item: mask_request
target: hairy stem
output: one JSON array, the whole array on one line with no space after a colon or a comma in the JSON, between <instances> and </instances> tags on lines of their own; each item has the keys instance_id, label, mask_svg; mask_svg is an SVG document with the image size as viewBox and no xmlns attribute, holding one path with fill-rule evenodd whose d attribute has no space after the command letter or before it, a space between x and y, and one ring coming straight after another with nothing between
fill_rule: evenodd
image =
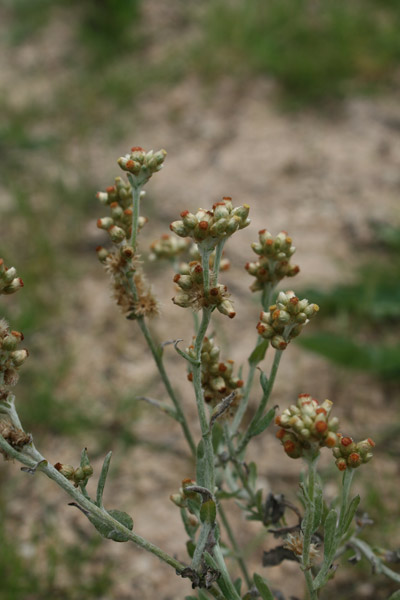
<instances>
[{"instance_id":1,"label":"hairy stem","mask_svg":"<svg viewBox=\"0 0 400 600\"><path fill-rule=\"evenodd\" d=\"M143 549L153 554L174 568L178 573L182 572L185 566L173 557L168 554L158 547L127 528L114 518L104 509L99 507L86 497L82 493L79 489L75 487L40 454L32 444L28 446L24 447L23 451L18 451L8 444L4 438L0 434L0 447L5 453L23 464L33 470L37 468L44 473L72 497L81 508L86 512L100 520L112 529L122 533L131 541Z\"/></svg>"},{"instance_id":2,"label":"hairy stem","mask_svg":"<svg viewBox=\"0 0 400 600\"><path fill-rule=\"evenodd\" d=\"M222 503L220 503L218 507L218 511L222 522L226 530L229 539L231 543L235 558L242 572L247 585L250 590L252 582L247 569L245 562L243 558L235 537L230 525L229 521L223 508Z\"/></svg>"},{"instance_id":3,"label":"hairy stem","mask_svg":"<svg viewBox=\"0 0 400 600\"><path fill-rule=\"evenodd\" d=\"M303 520L303 552L301 561L304 572L310 600L315 600L319 597L313 587L313 579L310 568L310 548L313 529L315 506L315 492L316 470L319 454L318 454L307 460L308 468L308 472L307 493L310 501L307 504L306 514Z\"/></svg>"}]
</instances>

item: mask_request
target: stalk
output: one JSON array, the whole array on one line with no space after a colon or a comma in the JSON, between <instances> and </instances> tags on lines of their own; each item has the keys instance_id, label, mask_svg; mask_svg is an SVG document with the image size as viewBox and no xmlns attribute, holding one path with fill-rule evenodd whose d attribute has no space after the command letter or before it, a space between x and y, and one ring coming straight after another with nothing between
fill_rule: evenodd
<instances>
[{"instance_id":1,"label":"stalk","mask_svg":"<svg viewBox=\"0 0 400 600\"><path fill-rule=\"evenodd\" d=\"M22 452L16 450L6 442L2 436L0 436L0 448L8 455L17 460L32 470L36 470L40 462L39 470L43 472L74 499L78 505L91 515L98 518L105 524L122 533L131 541L143 549L157 556L159 559L173 567L178 573L182 572L185 566L173 557L168 554L158 547L127 528L116 520L104 509L99 507L88 498L84 496L80 490L76 488L39 453L34 446L28 447Z\"/></svg>"},{"instance_id":2,"label":"stalk","mask_svg":"<svg viewBox=\"0 0 400 600\"><path fill-rule=\"evenodd\" d=\"M222 522L226 530L229 539L231 543L235 558L242 572L247 585L249 589L252 587L252 582L248 572L235 537L230 525L229 521L223 508L222 503L220 503L218 507L218 511Z\"/></svg>"},{"instance_id":3,"label":"stalk","mask_svg":"<svg viewBox=\"0 0 400 600\"><path fill-rule=\"evenodd\" d=\"M310 600L317 600L318 596L316 590L313 589L313 578L311 573L309 561L311 540L313 531L313 526L315 507L315 488L316 470L319 454L307 459L308 469L308 482L307 491L309 499L309 503L307 503L307 508L305 517L303 521L303 552L301 561L304 572Z\"/></svg>"}]
</instances>

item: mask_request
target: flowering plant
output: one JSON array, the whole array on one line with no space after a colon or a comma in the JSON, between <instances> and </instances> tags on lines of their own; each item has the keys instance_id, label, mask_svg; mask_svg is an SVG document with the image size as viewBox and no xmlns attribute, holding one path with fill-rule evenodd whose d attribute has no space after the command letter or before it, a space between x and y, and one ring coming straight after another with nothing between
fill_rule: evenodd
<instances>
[{"instance_id":1,"label":"flowering plant","mask_svg":"<svg viewBox=\"0 0 400 600\"><path fill-rule=\"evenodd\" d=\"M360 500L359 496L351 497L350 488L355 469L371 460L374 443L370 438L357 442L340 432L338 417L331 416L333 404L328 399L320 403L308 393L301 393L296 402L277 415L277 407L268 406L281 359L289 344L318 313L319 307L291 291L275 291L279 281L298 274L299 266L290 264L295 248L289 235L283 231L274 236L264 228L259 233L259 239L251 246L257 258L244 266L253 280L250 290L260 295L261 312L258 324L254 321L255 345L248 359L247 374L237 371L233 361L222 357L216 338L207 333L212 319L217 313L232 320L237 312L227 285L220 282L220 274L230 266L223 252L227 241L250 224L248 204L234 206L231 198L225 197L210 208L199 208L196 213L185 209L170 226L171 233L152 243L149 260L169 260L175 269L174 281L176 288L173 303L194 313L194 334L192 343L183 350L175 340L174 349L187 366L187 376L192 385L201 432L201 440L195 440L183 403L168 375L163 360L163 345L154 336L148 322L159 314L159 305L146 278L139 254L139 234L148 221L139 212L145 184L163 167L166 151L146 152L138 146L117 161L128 178L116 177L115 184L96 195L109 214L98 219L97 226L108 234L112 248L97 247L97 255L110 277L114 298L124 316L140 329L151 352L169 400L146 400L178 422L195 462L195 471L183 480L170 500L179 508L188 542L179 559L136 534L131 516L120 510L105 508L103 495L112 453L106 455L98 480L94 499L87 492L87 483L94 474L87 451L83 449L78 467L58 462L53 466L36 449L31 435L25 432L18 415L12 388L17 383L20 368L28 357L28 350L20 347L23 334L12 330L4 320L0 322L0 450L4 456L21 462L28 473L43 472L70 495L73 501L103 537L120 542L130 541L169 564L179 576L190 579L193 591L187 600L213 598L221 600L241 600L282 598L282 593L271 588L267 577L250 572L225 506L234 501L248 518L282 539L282 544L263 554L263 566L273 566L285 560L295 560L304 574L307 598L315 600L336 570L338 558L349 548L354 548L357 557L365 556L379 570L398 582L400 578L358 535L367 519L354 519ZM299 509L279 494L266 494L257 485L257 464L246 462L246 450L252 439L262 434L274 421L277 426L276 436L288 458L303 459L307 471L301 475ZM317 471L318 459L323 448L331 452L343 479L338 501L328 504L323 493L323 482ZM23 285L14 268L7 268L0 260L0 294L17 292ZM261 367L268 350L273 354L271 370L267 373ZM288 527L285 515L288 509L295 513L298 522ZM227 559L236 561L238 572L227 566ZM256 371L260 373L258 390L253 391ZM248 418L250 401L253 416Z\"/></svg>"}]
</instances>

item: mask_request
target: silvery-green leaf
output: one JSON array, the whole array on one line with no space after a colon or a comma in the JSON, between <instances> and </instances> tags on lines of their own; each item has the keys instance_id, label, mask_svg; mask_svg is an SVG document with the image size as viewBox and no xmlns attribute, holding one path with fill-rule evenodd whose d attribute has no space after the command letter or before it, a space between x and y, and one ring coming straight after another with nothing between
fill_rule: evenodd
<instances>
[{"instance_id":1,"label":"silvery-green leaf","mask_svg":"<svg viewBox=\"0 0 400 600\"><path fill-rule=\"evenodd\" d=\"M268 411L268 413L262 417L259 421L252 426L248 434L252 437L256 436L262 433L271 423L275 416L275 408L273 408Z\"/></svg>"},{"instance_id":2,"label":"silvery-green leaf","mask_svg":"<svg viewBox=\"0 0 400 600\"><path fill-rule=\"evenodd\" d=\"M255 585L262 599L263 600L274 600L274 597L267 584L263 578L259 575L256 572L253 577Z\"/></svg>"}]
</instances>

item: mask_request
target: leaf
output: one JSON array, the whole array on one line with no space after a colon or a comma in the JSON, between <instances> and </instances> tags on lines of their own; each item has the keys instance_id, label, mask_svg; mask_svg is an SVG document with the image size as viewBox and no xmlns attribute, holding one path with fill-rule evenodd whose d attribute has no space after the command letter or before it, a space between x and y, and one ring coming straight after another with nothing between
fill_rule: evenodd
<instances>
[{"instance_id":1,"label":"leaf","mask_svg":"<svg viewBox=\"0 0 400 600\"><path fill-rule=\"evenodd\" d=\"M88 518L100 534L107 539L111 539L118 542L124 542L129 540L129 536L119 531L114 529L111 525L106 522L102 521L99 517L92 515L88 514L87 516ZM130 530L134 529L133 528L133 521L131 517L126 513L122 511L116 510L107 511L110 516Z\"/></svg>"},{"instance_id":2,"label":"leaf","mask_svg":"<svg viewBox=\"0 0 400 600\"><path fill-rule=\"evenodd\" d=\"M256 365L264 359L269 344L269 340L262 340L255 348L251 354L248 360L248 361L250 365Z\"/></svg>"},{"instance_id":3,"label":"leaf","mask_svg":"<svg viewBox=\"0 0 400 600\"><path fill-rule=\"evenodd\" d=\"M267 375L262 371L261 370L260 379L260 384L262 388L264 394L270 393L269 392L269 381Z\"/></svg>"},{"instance_id":4,"label":"leaf","mask_svg":"<svg viewBox=\"0 0 400 600\"><path fill-rule=\"evenodd\" d=\"M249 486L253 489L255 488L257 477L257 467L255 463L251 462L248 466L249 473L248 474L248 478Z\"/></svg>"},{"instance_id":5,"label":"leaf","mask_svg":"<svg viewBox=\"0 0 400 600\"><path fill-rule=\"evenodd\" d=\"M196 544L191 540L188 540L186 544L187 551L190 558L193 558L194 553L196 548Z\"/></svg>"},{"instance_id":6,"label":"leaf","mask_svg":"<svg viewBox=\"0 0 400 600\"><path fill-rule=\"evenodd\" d=\"M213 500L209 499L202 503L200 510L200 518L201 522L205 522L211 524L215 523L216 515L216 505Z\"/></svg>"},{"instance_id":7,"label":"leaf","mask_svg":"<svg viewBox=\"0 0 400 600\"><path fill-rule=\"evenodd\" d=\"M275 416L275 408L273 408L269 410L267 414L262 417L259 421L252 426L248 434L252 437L256 436L262 433L270 424L274 418Z\"/></svg>"},{"instance_id":8,"label":"leaf","mask_svg":"<svg viewBox=\"0 0 400 600\"><path fill-rule=\"evenodd\" d=\"M106 456L104 460L102 468L98 482L96 496L96 502L97 506L102 507L102 502L103 494L110 463L112 455L111 450Z\"/></svg>"},{"instance_id":9,"label":"leaf","mask_svg":"<svg viewBox=\"0 0 400 600\"><path fill-rule=\"evenodd\" d=\"M273 595L264 579L259 575L255 572L253 577L255 585L262 599L263 600L274 600L274 599Z\"/></svg>"},{"instance_id":10,"label":"leaf","mask_svg":"<svg viewBox=\"0 0 400 600\"><path fill-rule=\"evenodd\" d=\"M400 590L396 591L387 599L390 600L400 600Z\"/></svg>"},{"instance_id":11,"label":"leaf","mask_svg":"<svg viewBox=\"0 0 400 600\"><path fill-rule=\"evenodd\" d=\"M201 439L197 446L196 459L196 480L198 485L204 486L206 478L206 467L205 452L204 443L202 439Z\"/></svg>"},{"instance_id":12,"label":"leaf","mask_svg":"<svg viewBox=\"0 0 400 600\"><path fill-rule=\"evenodd\" d=\"M208 596L203 592L199 588L198 592L198 596L199 600L209 600Z\"/></svg>"},{"instance_id":13,"label":"leaf","mask_svg":"<svg viewBox=\"0 0 400 600\"><path fill-rule=\"evenodd\" d=\"M357 495L351 501L348 508L341 528L340 535L342 536L346 533L349 528L351 524L357 509L360 502L360 497L361 496Z\"/></svg>"},{"instance_id":14,"label":"leaf","mask_svg":"<svg viewBox=\"0 0 400 600\"><path fill-rule=\"evenodd\" d=\"M336 526L337 526L337 512L333 509L329 511L324 523L324 559L320 570L313 582L313 589L316 590L324 586L329 577L329 572L335 553L337 546Z\"/></svg>"},{"instance_id":15,"label":"leaf","mask_svg":"<svg viewBox=\"0 0 400 600\"><path fill-rule=\"evenodd\" d=\"M90 463L87 451L87 448L84 448L81 453L80 466L81 467L90 466Z\"/></svg>"},{"instance_id":16,"label":"leaf","mask_svg":"<svg viewBox=\"0 0 400 600\"><path fill-rule=\"evenodd\" d=\"M234 583L234 586L239 595L241 594L241 590L242 580L241 578L237 578L233 583Z\"/></svg>"},{"instance_id":17,"label":"leaf","mask_svg":"<svg viewBox=\"0 0 400 600\"><path fill-rule=\"evenodd\" d=\"M313 534L317 530L322 520L323 504L322 488L319 482L316 483L314 498L314 513L312 529Z\"/></svg>"}]
</instances>

